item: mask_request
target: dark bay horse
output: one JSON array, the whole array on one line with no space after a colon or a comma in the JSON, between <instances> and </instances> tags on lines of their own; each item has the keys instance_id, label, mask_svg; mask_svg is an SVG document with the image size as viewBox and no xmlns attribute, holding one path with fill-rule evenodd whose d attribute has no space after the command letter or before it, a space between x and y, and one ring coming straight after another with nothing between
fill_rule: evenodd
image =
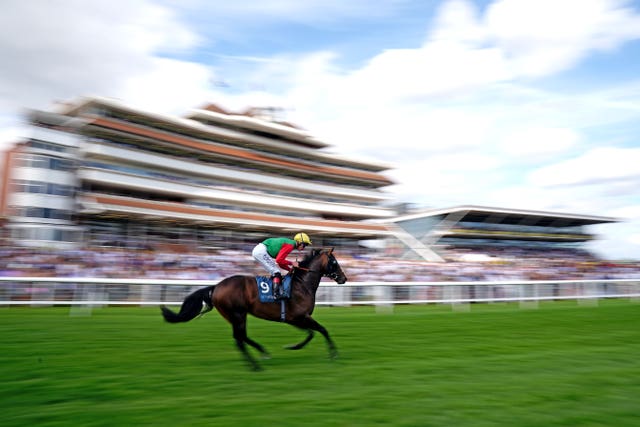
<instances>
[{"instance_id":1,"label":"dark bay horse","mask_svg":"<svg viewBox=\"0 0 640 427\"><path fill-rule=\"evenodd\" d=\"M224 279L215 285L199 289L186 297L178 314L165 307L161 307L162 313L166 321L171 323L186 322L215 308L232 325L233 336L240 351L254 370L259 370L260 366L248 352L245 343L257 349L264 357L269 357L269 353L259 344L248 337L246 329L247 313L262 319L282 322L280 302L272 303L261 303L259 299L256 278L252 276L235 275ZM316 292L323 276L329 277L341 285L348 280L333 254L333 249L324 250L313 250L292 272L291 298L285 301L286 315L284 322L307 331L307 337L297 344L287 347L294 350L303 348L314 337L314 330L319 332L326 338L331 358L337 356L337 349L326 329L311 317L314 309Z\"/></svg>"}]
</instances>

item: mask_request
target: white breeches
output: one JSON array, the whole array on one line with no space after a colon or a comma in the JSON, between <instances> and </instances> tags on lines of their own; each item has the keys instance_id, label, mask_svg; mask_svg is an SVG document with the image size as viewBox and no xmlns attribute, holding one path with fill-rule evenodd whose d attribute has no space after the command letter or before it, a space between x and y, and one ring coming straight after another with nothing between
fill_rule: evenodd
<instances>
[{"instance_id":1,"label":"white breeches","mask_svg":"<svg viewBox=\"0 0 640 427\"><path fill-rule=\"evenodd\" d=\"M253 257L268 271L270 275L274 275L276 273L280 273L280 268L272 257L267 253L267 249L265 245L261 243L257 244L252 252Z\"/></svg>"}]
</instances>

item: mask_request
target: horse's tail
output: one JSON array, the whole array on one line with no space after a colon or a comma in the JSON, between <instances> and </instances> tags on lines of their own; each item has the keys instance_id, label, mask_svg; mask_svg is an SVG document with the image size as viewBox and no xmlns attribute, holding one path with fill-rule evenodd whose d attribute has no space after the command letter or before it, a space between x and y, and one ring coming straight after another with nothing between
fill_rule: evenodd
<instances>
[{"instance_id":1,"label":"horse's tail","mask_svg":"<svg viewBox=\"0 0 640 427\"><path fill-rule=\"evenodd\" d=\"M213 309L213 306L211 296L215 288L215 285L203 288L196 291L186 297L178 313L174 312L165 306L161 306L162 315L167 322L172 323L187 322L193 319L200 314L202 315ZM207 306L203 310L203 302Z\"/></svg>"}]
</instances>

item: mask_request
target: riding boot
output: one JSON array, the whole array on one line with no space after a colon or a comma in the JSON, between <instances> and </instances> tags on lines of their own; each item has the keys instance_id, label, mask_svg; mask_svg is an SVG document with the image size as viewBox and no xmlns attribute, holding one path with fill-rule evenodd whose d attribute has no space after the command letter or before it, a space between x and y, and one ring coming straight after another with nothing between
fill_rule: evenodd
<instances>
[{"instance_id":1,"label":"riding boot","mask_svg":"<svg viewBox=\"0 0 640 427\"><path fill-rule=\"evenodd\" d=\"M282 292L282 277L280 273L275 273L273 276L273 289L274 299L278 300L282 298L283 297Z\"/></svg>"}]
</instances>

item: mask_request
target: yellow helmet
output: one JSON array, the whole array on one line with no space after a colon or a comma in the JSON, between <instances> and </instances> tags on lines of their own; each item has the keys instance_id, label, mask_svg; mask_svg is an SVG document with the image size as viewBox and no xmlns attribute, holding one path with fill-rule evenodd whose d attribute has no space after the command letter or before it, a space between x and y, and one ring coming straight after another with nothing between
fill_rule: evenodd
<instances>
[{"instance_id":1,"label":"yellow helmet","mask_svg":"<svg viewBox=\"0 0 640 427\"><path fill-rule=\"evenodd\" d=\"M300 232L302 233L297 233L294 237L294 239L298 244L303 243L306 245L311 245L312 243L309 237L306 233L304 233Z\"/></svg>"}]
</instances>

